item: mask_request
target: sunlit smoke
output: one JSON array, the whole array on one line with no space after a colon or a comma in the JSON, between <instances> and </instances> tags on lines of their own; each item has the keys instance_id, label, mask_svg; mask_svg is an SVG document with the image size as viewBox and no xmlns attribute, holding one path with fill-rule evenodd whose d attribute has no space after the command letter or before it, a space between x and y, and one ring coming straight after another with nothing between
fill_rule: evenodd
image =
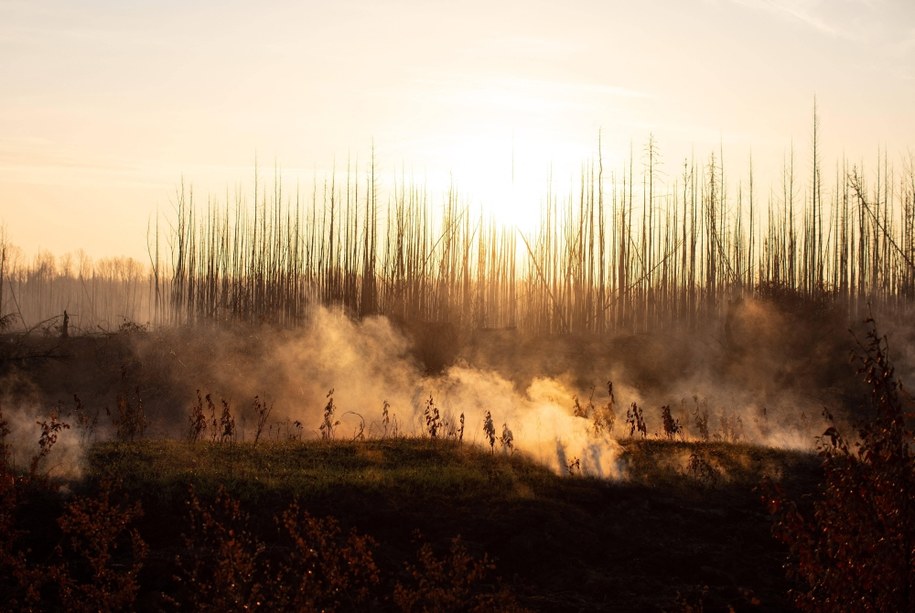
<instances>
[{"instance_id":1,"label":"sunlit smoke","mask_svg":"<svg viewBox=\"0 0 915 613\"><path fill-rule=\"evenodd\" d=\"M48 473L78 475L85 444L118 435L109 416L127 394L143 404L149 425L145 437L186 439L190 411L198 392L230 407L238 423L237 440L253 440L256 420L252 409L255 396L272 407L264 439L320 438L323 410L331 397L336 411L333 438L340 440L388 436L431 437L427 411L437 410L441 428L435 434L500 454L524 454L559 474L575 473L613 479L626 477L620 440L642 436L626 418L630 408L641 411L647 438L702 441L744 442L781 448L811 450L825 426L820 413L825 406L840 417L854 390L854 372L841 354L853 339L826 335L813 324L800 330L796 320L766 301L746 300L733 304L725 319L711 331L575 340L528 345L512 331L493 341L494 336L442 340L455 345L444 368L431 374L422 362L416 336L383 316L353 319L340 310L318 307L300 328L212 327L134 331L110 342L127 342L124 348L95 353L96 362L66 379L69 367L53 372L60 379L51 393L14 371L6 374L1 392L15 462L26 467L39 450L40 422L54 411L73 428L59 431L53 452L41 461ZM74 393L81 394L84 414L99 418L90 431L79 426L72 400ZM661 417L665 407L677 428L669 433ZM491 417L494 440L483 430L487 413Z\"/></svg>"}]
</instances>

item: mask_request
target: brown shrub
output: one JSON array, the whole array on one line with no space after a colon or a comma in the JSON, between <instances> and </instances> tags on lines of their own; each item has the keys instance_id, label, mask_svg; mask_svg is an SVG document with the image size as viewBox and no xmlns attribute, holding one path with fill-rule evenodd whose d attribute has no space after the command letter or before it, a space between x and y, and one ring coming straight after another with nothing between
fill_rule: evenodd
<instances>
[{"instance_id":1,"label":"brown shrub","mask_svg":"<svg viewBox=\"0 0 915 613\"><path fill-rule=\"evenodd\" d=\"M904 409L902 385L896 380L888 355L887 340L877 334L875 323L870 319L867 340L861 346L859 371L871 389L870 418L859 427L859 440L850 445L835 426L830 426L820 438L818 447L825 475L819 498L806 510L787 498L772 484L767 489L766 499L776 519L774 535L789 547L787 571L798 587L793 593L796 605L804 611L915 611L915 457L913 453L913 432L907 420L913 416Z\"/></svg>"}]
</instances>

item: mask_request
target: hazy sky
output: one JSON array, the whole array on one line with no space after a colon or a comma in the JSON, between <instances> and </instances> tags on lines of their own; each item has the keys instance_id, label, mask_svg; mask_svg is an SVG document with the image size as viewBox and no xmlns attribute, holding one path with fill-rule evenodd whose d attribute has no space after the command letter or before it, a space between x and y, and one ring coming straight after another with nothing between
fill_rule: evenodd
<instances>
[{"instance_id":1,"label":"hazy sky","mask_svg":"<svg viewBox=\"0 0 915 613\"><path fill-rule=\"evenodd\" d=\"M843 154L871 165L881 145L899 164L915 141L915 3L910 0L729 0L446 2L432 0L293 2L87 0L59 2L0 0L0 218L10 241L31 253L44 248L59 254L83 248L92 256L128 255L144 259L147 222L157 209L168 212L182 175L201 198L250 184L256 155L267 176L276 162L287 179L306 183L353 158L366 165L374 141L381 171L413 173L435 183L452 172L459 187L482 199L510 185L513 150L517 183L542 194L549 164L562 181L595 153L598 130L602 130L605 161L635 148L637 160L650 132L657 138L668 174L674 176L691 150L702 160L721 145L735 181L744 174L751 151L758 172L777 171L792 141L802 161L808 153L814 95L820 112L827 164Z\"/></svg>"}]
</instances>

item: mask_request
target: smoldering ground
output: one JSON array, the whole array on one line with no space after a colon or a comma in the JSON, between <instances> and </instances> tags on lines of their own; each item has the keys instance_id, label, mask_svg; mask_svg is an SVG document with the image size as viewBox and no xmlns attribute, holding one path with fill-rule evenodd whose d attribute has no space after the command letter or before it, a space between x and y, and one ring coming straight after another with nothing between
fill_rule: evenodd
<instances>
[{"instance_id":1,"label":"smoldering ground","mask_svg":"<svg viewBox=\"0 0 915 613\"><path fill-rule=\"evenodd\" d=\"M117 409L126 402L143 406L147 437L189 437L189 416L199 393L229 407L236 424L234 440L253 440L257 423L255 400L271 408L263 438L431 436L429 417L437 410L437 436L456 438L503 453L524 453L562 473L575 463L583 473L613 478L623 477L616 439L638 433L625 418L634 405L643 413L647 436L740 441L790 448L811 448L824 428L820 416L823 406L849 422L863 390L848 359L856 344L840 312L817 310L764 298L732 302L721 318L694 328L603 338L567 336L529 339L516 330L443 333L443 326L407 327L378 316L355 321L336 309L317 308L303 326L292 330L232 325L147 331L136 327L113 335L40 341L54 344L55 358L4 360L2 406L16 460L22 462L37 450L41 418L53 411L72 422L77 401L84 413L82 427L60 432L57 454L77 456L82 445L117 435ZM679 428L672 434L661 419L665 405ZM331 432L319 429L332 398ZM50 458L47 466L75 466L79 463ZM495 440L483 430L487 412L491 418ZM611 420L601 428L594 419L600 414Z\"/></svg>"}]
</instances>

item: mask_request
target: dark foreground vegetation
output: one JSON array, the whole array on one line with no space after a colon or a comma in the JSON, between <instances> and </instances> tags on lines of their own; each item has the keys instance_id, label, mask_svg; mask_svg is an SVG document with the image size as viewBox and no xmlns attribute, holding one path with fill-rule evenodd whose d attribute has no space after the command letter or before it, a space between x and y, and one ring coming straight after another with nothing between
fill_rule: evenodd
<instances>
[{"instance_id":1,"label":"dark foreground vegetation","mask_svg":"<svg viewBox=\"0 0 915 613\"><path fill-rule=\"evenodd\" d=\"M401 439L359 442L231 444L154 441L97 444L91 449L86 479L67 488L36 475L4 480L4 600L11 609L29 608L170 610L175 609L239 610L243 608L359 610L634 610L683 609L689 604L715 609L783 610L787 605L787 585L781 567L785 551L770 537L770 521L755 489L764 475L778 480L787 492L807 491L817 476L816 462L808 455L742 445L629 440L620 459L632 478L619 483L555 474L523 458L429 439Z\"/></svg>"},{"instance_id":2,"label":"dark foreground vegetation","mask_svg":"<svg viewBox=\"0 0 915 613\"><path fill-rule=\"evenodd\" d=\"M184 440L148 438L141 394L120 397L111 417L110 441L93 441L95 421L78 403L68 415L55 411L39 419L31 456L23 460L5 412L0 482L0 588L6 610L361 610L430 611L461 610L757 610L911 610L915 591L915 478L912 448L912 399L896 379L885 341L871 324L859 348L857 366L870 392L853 413L857 434L842 426L824 426L816 455L712 437L706 441L684 436L669 407L663 407L663 437L631 426L616 455L617 480L589 478L575 460L557 475L505 442L487 447L436 434L333 438L333 399L325 409L320 438L309 440L295 434L237 437L229 406L200 398L187 410ZM84 445L81 456L54 455L75 431ZM83 463L82 475L74 472L66 462Z\"/></svg>"},{"instance_id":3,"label":"dark foreground vegetation","mask_svg":"<svg viewBox=\"0 0 915 613\"><path fill-rule=\"evenodd\" d=\"M81 478L54 477L53 452L71 426L56 412L38 422L40 434L29 462L14 461L8 420L0 418L4 442L0 459L0 586L5 610L380 610L413 611L478 610L620 611L811 610L912 610L914 589L915 496L912 447L912 398L896 380L885 339L871 326L859 349L858 367L872 394L859 408L857 435L830 425L819 439L818 455L735 442L650 436L623 439L617 460L619 480L587 478L573 462L559 475L504 446L490 449L448 438L387 436L354 440L257 439L240 442L225 436L203 437L192 429L186 441L144 439L136 408L115 413L116 440L87 444ZM75 412L73 429L86 429Z\"/></svg>"}]
</instances>

